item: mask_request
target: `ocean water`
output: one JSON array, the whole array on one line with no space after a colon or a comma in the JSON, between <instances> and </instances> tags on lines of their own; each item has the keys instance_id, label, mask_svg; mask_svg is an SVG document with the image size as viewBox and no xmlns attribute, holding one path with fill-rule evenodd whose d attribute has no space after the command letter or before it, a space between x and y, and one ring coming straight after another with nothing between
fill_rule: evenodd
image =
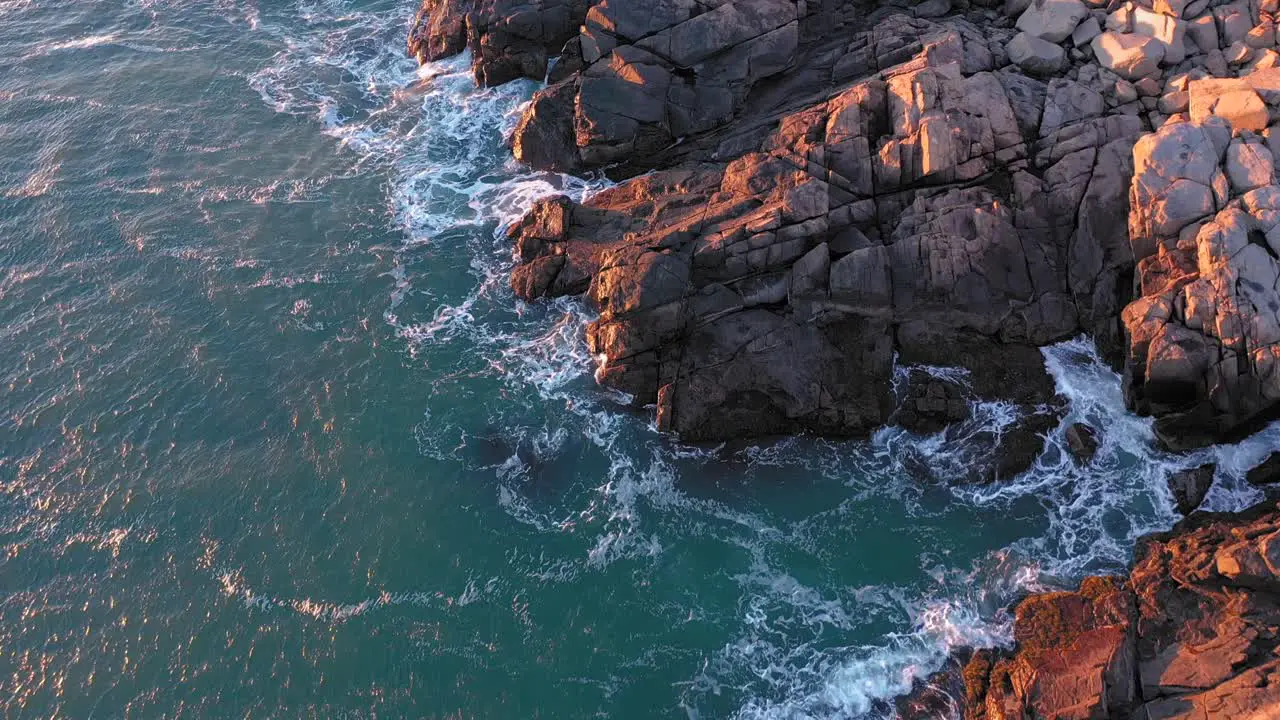
<instances>
[{"instance_id":1,"label":"ocean water","mask_svg":"<svg viewBox=\"0 0 1280 720\"><path fill-rule=\"evenodd\" d=\"M799 438L761 444L686 447L656 433L649 417L595 386L581 334L591 311L575 300L524 305L506 287L512 252L501 232L539 194L589 194L603 182L531 173L511 162L502 142L536 83L476 90L463 58L419 69L402 51L412 0L0 0L0 546L0 701L5 717L884 718L887 700L938 665L952 646L1008 642L1007 603L1022 593L1125 567L1135 537L1175 521L1163 479L1170 471L1215 459L1223 463L1209 505L1226 510L1254 500L1240 474L1280 441L1274 428L1238 446L1178 457L1154 451L1148 422L1124 412L1119 383L1083 338L1046 349L1045 360L1071 404L1070 417L1099 427L1103 445L1092 468L1080 469L1063 453L1060 427L1032 472L992 487L953 487L944 481L971 463L964 437L1012 421L1010 407L977 403L973 423L927 438L888 429L861 443Z\"/></svg>"}]
</instances>

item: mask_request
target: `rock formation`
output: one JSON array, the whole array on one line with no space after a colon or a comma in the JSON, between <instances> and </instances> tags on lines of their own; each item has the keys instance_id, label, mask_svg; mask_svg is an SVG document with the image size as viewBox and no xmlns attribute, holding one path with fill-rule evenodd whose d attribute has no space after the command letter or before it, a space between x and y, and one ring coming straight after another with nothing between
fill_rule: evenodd
<instances>
[{"instance_id":1,"label":"rock formation","mask_svg":"<svg viewBox=\"0 0 1280 720\"><path fill-rule=\"evenodd\" d=\"M1277 366L1280 338L1280 292L1276 291L1280 268L1276 248L1280 248L1280 198L1268 136L1246 128L1266 127L1268 109L1257 89L1280 88L1280 70L1265 70L1236 81L1199 80L1188 84L1193 116L1206 113L1198 122L1170 123L1140 140L1134 149L1135 171L1131 193L1130 240L1136 262L1138 298L1123 311L1130 342L1126 375L1130 404L1138 411L1157 415L1156 431L1169 446L1199 446L1255 428L1259 421L1269 419L1280 395L1280 370Z\"/></svg>"},{"instance_id":2,"label":"rock formation","mask_svg":"<svg viewBox=\"0 0 1280 720\"><path fill-rule=\"evenodd\" d=\"M1174 499L1176 508L1182 515L1188 515L1197 509L1204 500L1212 485L1216 471L1216 465L1208 464L1202 466L1177 472L1170 476L1167 481L1169 489Z\"/></svg>"},{"instance_id":3,"label":"rock formation","mask_svg":"<svg viewBox=\"0 0 1280 720\"><path fill-rule=\"evenodd\" d=\"M691 161L625 182L578 206L562 198L545 199L511 232L521 261L512 284L523 298L585 293L601 311L588 339L601 362L598 379L633 394L638 404L657 404L660 427L695 439L791 432L862 434L885 423L895 408L890 393L894 360L969 367L991 392L1039 406L1053 397L1036 347L1089 330L1116 344L1125 268L1130 261L1124 224L1130 148L1144 128L1136 115L1106 115L1102 95L1066 77L1044 82L1007 70L999 71L972 26L891 15L837 58L863 57L847 86L827 99L778 116L750 150L727 162ZM918 35L902 62L877 72L880 56L864 50ZM735 127L722 142L743 143ZM1069 271L1087 263L1088 275Z\"/></svg>"},{"instance_id":4,"label":"rock formation","mask_svg":"<svg viewBox=\"0 0 1280 720\"><path fill-rule=\"evenodd\" d=\"M560 197L541 200L510 232L519 260L511 284L523 299L583 293L601 312L588 333L601 381L657 408L658 426L694 440L800 432L856 436L889 422L936 424L966 415L947 397L893 385L895 364L951 365L970 369L976 394L1021 403L1044 429L1021 428L1022 442L1054 425L1053 394L1036 347L1087 332L1126 375L1127 400L1136 411L1157 416L1157 435L1171 447L1194 447L1247 431L1273 415L1280 393L1275 347L1280 338L1276 216L1271 120L1280 92L1273 0L1110 0L941 0L881 5L829 0L427 0L411 34L410 49L426 60L469 48L481 82L547 75L550 55L562 53L548 86L534 96L512 138L516 157L535 167L577 172L599 169L624 182L579 204Z\"/></svg>"},{"instance_id":5,"label":"rock formation","mask_svg":"<svg viewBox=\"0 0 1280 720\"><path fill-rule=\"evenodd\" d=\"M1016 718L1131 718L1145 720L1263 719L1280 716L1280 659L1275 652L1280 621L1280 508L1270 502L1238 515L1196 513L1169 532L1147 537L1139 545L1134 566L1127 578L1088 578L1075 591L1033 595L1016 605L1014 649L977 651L951 682L963 686L963 715L966 720L1002 720Z\"/></svg>"},{"instance_id":6,"label":"rock formation","mask_svg":"<svg viewBox=\"0 0 1280 720\"><path fill-rule=\"evenodd\" d=\"M482 85L497 85L522 77L541 80L546 77L550 58L571 53L567 47L576 37L587 10L588 0L425 0L413 23L408 42L408 52L421 62L434 61L471 50L476 80Z\"/></svg>"}]
</instances>

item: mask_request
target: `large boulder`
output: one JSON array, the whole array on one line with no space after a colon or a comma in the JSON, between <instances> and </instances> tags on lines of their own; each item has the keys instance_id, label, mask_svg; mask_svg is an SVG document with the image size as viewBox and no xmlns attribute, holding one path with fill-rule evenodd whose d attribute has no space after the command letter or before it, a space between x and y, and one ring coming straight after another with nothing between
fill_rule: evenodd
<instances>
[{"instance_id":1,"label":"large boulder","mask_svg":"<svg viewBox=\"0 0 1280 720\"><path fill-rule=\"evenodd\" d=\"M1162 42L1148 35L1107 31L1095 36L1091 42L1091 47L1100 65L1126 79L1135 80L1155 74L1159 69L1159 65L1164 58L1165 46Z\"/></svg>"},{"instance_id":2,"label":"large boulder","mask_svg":"<svg viewBox=\"0 0 1280 720\"><path fill-rule=\"evenodd\" d=\"M1076 28L1089 14L1088 8L1079 0L1033 0L1019 18L1016 25L1018 30L1029 35L1055 44L1066 40Z\"/></svg>"},{"instance_id":3,"label":"large boulder","mask_svg":"<svg viewBox=\"0 0 1280 720\"><path fill-rule=\"evenodd\" d=\"M1280 92L1280 68L1255 70L1240 78L1221 79L1215 78L1195 80L1188 85L1190 119L1194 122L1203 123L1214 117L1221 118L1236 131L1245 130L1261 131L1270 124L1270 113L1264 96L1273 97Z\"/></svg>"},{"instance_id":4,"label":"large boulder","mask_svg":"<svg viewBox=\"0 0 1280 720\"><path fill-rule=\"evenodd\" d=\"M1006 48L1010 60L1030 75L1051 76L1061 70L1066 60L1065 50L1059 45L1021 31L1011 39Z\"/></svg>"}]
</instances>

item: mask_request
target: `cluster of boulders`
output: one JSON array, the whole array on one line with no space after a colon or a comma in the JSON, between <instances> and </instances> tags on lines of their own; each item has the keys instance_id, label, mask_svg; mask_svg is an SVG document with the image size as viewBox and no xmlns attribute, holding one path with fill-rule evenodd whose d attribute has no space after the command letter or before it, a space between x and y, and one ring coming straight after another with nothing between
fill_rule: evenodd
<instances>
[{"instance_id":1,"label":"cluster of boulders","mask_svg":"<svg viewBox=\"0 0 1280 720\"><path fill-rule=\"evenodd\" d=\"M818 53L855 81L793 111L776 111L748 143L737 125L709 134L711 154L621 183L578 206L561 197L543 200L511 231L520 259L512 284L523 298L586 293L601 312L588 337L601 366L596 377L658 408L659 426L695 439L791 432L864 433L889 421L897 406L891 390L894 361L969 367L979 396L1004 397L1037 408L1051 403L1053 390L1036 347L1088 331L1119 348L1117 315L1128 292L1127 192L1132 145L1145 130L1140 117L1107 113L1106 101L1091 85L1065 77L1042 81L1003 66L973 25L891 14L833 53ZM964 413L948 402L952 418Z\"/></svg>"},{"instance_id":2,"label":"cluster of boulders","mask_svg":"<svg viewBox=\"0 0 1280 720\"><path fill-rule=\"evenodd\" d=\"M1157 415L1156 430L1170 446L1196 446L1255 428L1260 421L1269 420L1280 395L1280 290L1276 289L1280 273L1280 188L1276 184L1272 141L1280 139L1267 125L1280 95L1280 69L1259 71L1239 79L1194 81L1189 88L1193 121L1168 124L1141 140L1135 149L1135 174L1132 187L1131 242L1137 266L1136 300L1123 312L1130 339L1126 377L1130 404L1138 411Z\"/></svg>"},{"instance_id":3,"label":"cluster of boulders","mask_svg":"<svg viewBox=\"0 0 1280 720\"><path fill-rule=\"evenodd\" d=\"M1127 578L1088 577L1076 591L1036 594L1015 606L1015 647L1007 650L980 650L897 702L902 718L937 718L939 688L952 688L948 698L967 720L1078 719L1204 720L1213 718L1261 720L1280 716L1280 657L1276 652L1280 630L1280 507L1269 502L1240 514L1197 514L1168 532L1145 538L1138 546L1135 564Z\"/></svg>"}]
</instances>

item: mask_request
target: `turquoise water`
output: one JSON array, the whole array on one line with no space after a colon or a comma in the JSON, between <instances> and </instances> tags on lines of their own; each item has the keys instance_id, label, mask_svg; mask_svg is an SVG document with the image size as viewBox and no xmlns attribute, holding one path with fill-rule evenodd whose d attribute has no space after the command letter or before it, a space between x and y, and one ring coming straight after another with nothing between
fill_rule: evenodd
<instances>
[{"instance_id":1,"label":"turquoise water","mask_svg":"<svg viewBox=\"0 0 1280 720\"><path fill-rule=\"evenodd\" d=\"M1178 459L1151 451L1148 424L1123 412L1118 382L1082 339L1045 352L1073 414L1104 429L1098 467L1080 472L1053 442L1032 473L998 487L953 489L937 479L970 464L963 435L1010 421L1009 408L987 403L969 426L926 439L886 430L865 443L796 439L759 445L687 447L656 434L648 417L595 386L581 334L590 312L573 301L524 306L505 286L511 251L500 231L537 195L589 193L601 183L528 173L510 162L501 141L534 83L476 91L462 59L422 69L401 56L411 1L54 1L0 1L0 508L0 699L6 717L872 717L955 644L1004 642L1009 628L1001 607L1021 592L1124 566L1136 535L1173 522L1163 474L1216 455L1225 464L1211 504L1230 508L1250 500L1237 476L1280 437L1266 433L1241 446Z\"/></svg>"}]
</instances>

